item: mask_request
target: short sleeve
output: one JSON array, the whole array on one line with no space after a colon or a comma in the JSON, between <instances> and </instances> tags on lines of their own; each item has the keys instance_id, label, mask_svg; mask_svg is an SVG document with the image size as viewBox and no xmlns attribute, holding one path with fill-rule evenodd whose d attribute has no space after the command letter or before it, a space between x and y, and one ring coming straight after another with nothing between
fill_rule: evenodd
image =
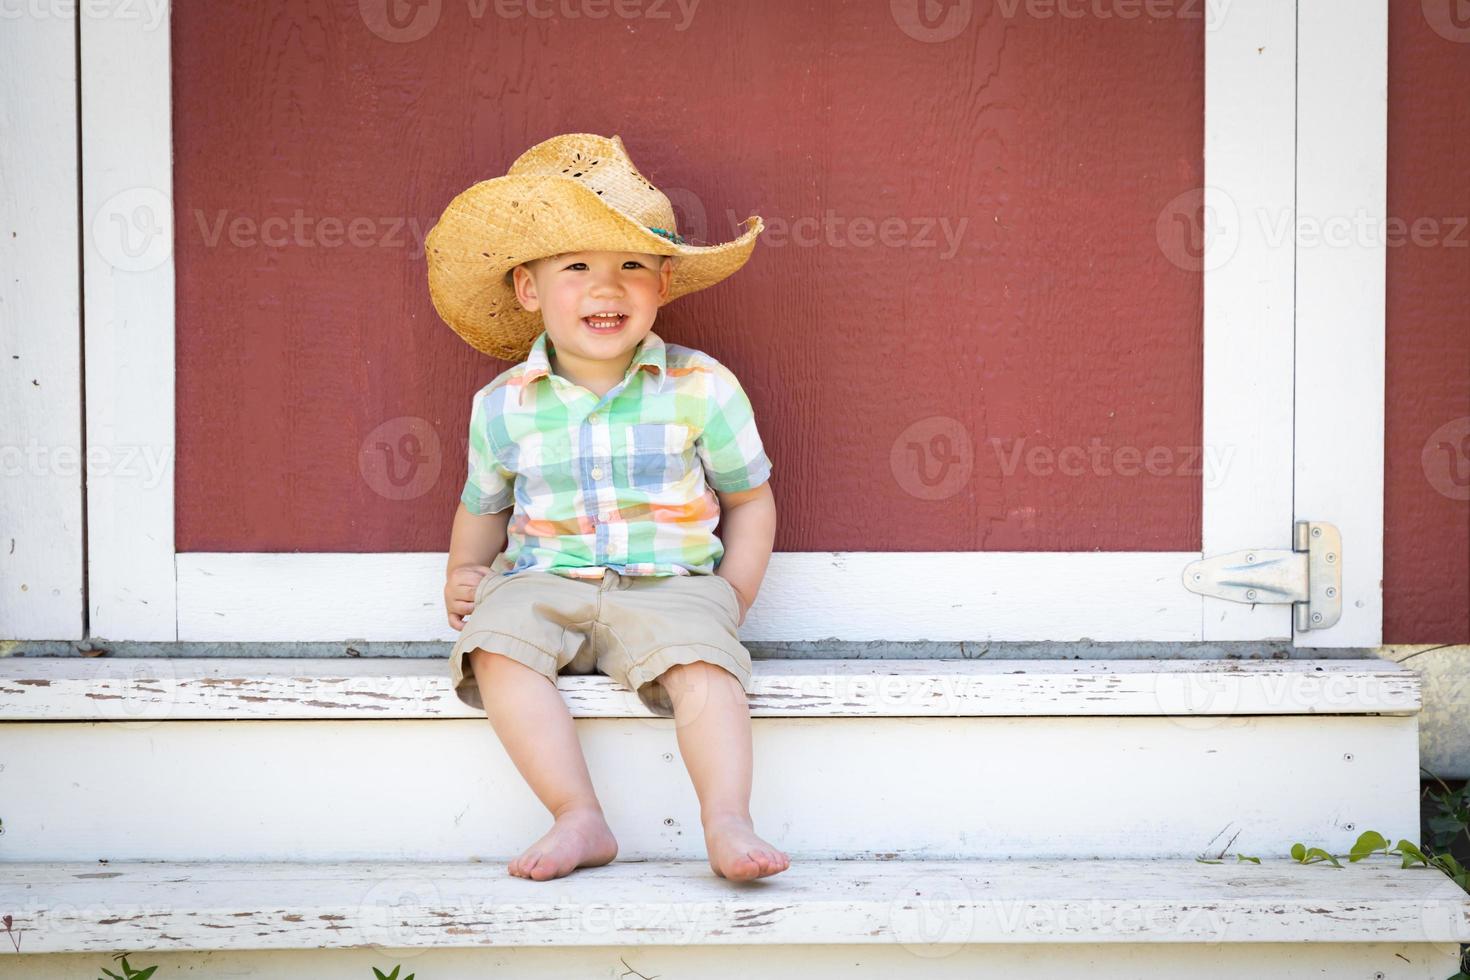
<instances>
[{"instance_id":1,"label":"short sleeve","mask_svg":"<svg viewBox=\"0 0 1470 980\"><path fill-rule=\"evenodd\" d=\"M771 474L771 463L764 450L749 400L735 375L723 365L715 362L712 367L705 425L695 447L704 468L707 485L720 492L734 492L754 488L765 482Z\"/></svg>"},{"instance_id":2,"label":"short sleeve","mask_svg":"<svg viewBox=\"0 0 1470 980\"><path fill-rule=\"evenodd\" d=\"M502 466L492 447L485 395L479 394L474 398L469 429L467 461L467 479L460 498L468 511L476 515L484 515L501 511L514 504L514 474Z\"/></svg>"}]
</instances>

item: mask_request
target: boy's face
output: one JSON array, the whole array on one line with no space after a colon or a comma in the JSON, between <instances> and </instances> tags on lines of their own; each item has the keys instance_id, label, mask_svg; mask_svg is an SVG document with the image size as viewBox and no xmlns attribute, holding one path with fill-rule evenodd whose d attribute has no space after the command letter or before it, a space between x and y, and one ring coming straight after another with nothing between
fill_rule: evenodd
<instances>
[{"instance_id":1,"label":"boy's face","mask_svg":"<svg viewBox=\"0 0 1470 980\"><path fill-rule=\"evenodd\" d=\"M558 356L573 363L625 360L651 329L659 307L668 295L674 260L666 256L629 252L585 251L544 258L515 267L513 274L518 300L527 311L540 311L547 332ZM619 320L592 316L607 312L620 314Z\"/></svg>"}]
</instances>

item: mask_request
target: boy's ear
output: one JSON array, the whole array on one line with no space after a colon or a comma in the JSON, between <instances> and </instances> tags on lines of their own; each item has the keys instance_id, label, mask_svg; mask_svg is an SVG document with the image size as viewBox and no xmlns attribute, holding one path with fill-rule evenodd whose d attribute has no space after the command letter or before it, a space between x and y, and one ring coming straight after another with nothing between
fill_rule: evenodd
<instances>
[{"instance_id":1,"label":"boy's ear","mask_svg":"<svg viewBox=\"0 0 1470 980\"><path fill-rule=\"evenodd\" d=\"M673 271L677 263L675 258L668 256L663 256L660 265L660 277L659 292L660 302L666 300L669 293Z\"/></svg>"},{"instance_id":2,"label":"boy's ear","mask_svg":"<svg viewBox=\"0 0 1470 980\"><path fill-rule=\"evenodd\" d=\"M516 265L511 271L516 297L522 308L530 312L535 312L539 306L539 297L537 296L534 278L525 263Z\"/></svg>"}]
</instances>

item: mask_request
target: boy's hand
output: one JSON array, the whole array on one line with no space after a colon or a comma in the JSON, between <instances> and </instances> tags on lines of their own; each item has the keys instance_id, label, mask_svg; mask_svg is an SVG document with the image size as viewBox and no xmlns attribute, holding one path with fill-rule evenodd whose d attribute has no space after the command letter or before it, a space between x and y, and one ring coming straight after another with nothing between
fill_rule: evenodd
<instances>
[{"instance_id":1,"label":"boy's hand","mask_svg":"<svg viewBox=\"0 0 1470 980\"><path fill-rule=\"evenodd\" d=\"M483 565L463 565L454 569L449 573L444 591L445 604L450 626L457 631L462 631L466 617L473 612L475 594L482 579L491 572L491 567Z\"/></svg>"}]
</instances>

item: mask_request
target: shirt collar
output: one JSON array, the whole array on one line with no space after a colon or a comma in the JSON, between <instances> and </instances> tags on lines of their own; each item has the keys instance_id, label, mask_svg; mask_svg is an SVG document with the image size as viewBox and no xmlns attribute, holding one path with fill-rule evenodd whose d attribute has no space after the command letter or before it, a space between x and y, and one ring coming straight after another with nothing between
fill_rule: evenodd
<instances>
[{"instance_id":1,"label":"shirt collar","mask_svg":"<svg viewBox=\"0 0 1470 980\"><path fill-rule=\"evenodd\" d=\"M655 392L662 392L667 366L666 344L656 333L649 331L635 350L635 354L624 380L625 382L641 369L648 368L655 372ZM551 375L548 347L549 334L543 329L533 344L525 362L525 371L522 377L523 384L520 390L519 401L523 405L526 389L537 380Z\"/></svg>"}]
</instances>

